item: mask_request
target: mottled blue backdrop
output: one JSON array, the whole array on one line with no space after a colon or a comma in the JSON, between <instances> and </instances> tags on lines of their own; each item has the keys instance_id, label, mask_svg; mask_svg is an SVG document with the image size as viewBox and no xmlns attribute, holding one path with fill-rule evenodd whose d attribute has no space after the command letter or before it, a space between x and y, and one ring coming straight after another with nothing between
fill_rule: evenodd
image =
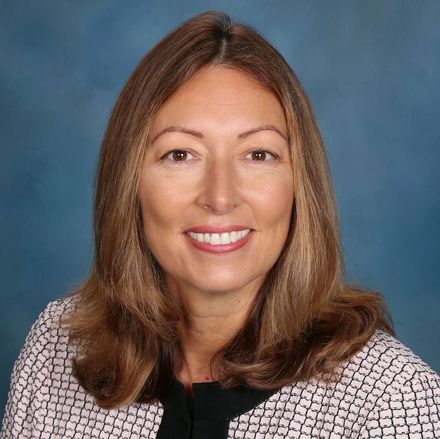
<instances>
[{"instance_id":1,"label":"mottled blue backdrop","mask_svg":"<svg viewBox=\"0 0 440 439\"><path fill-rule=\"evenodd\" d=\"M0 372L0 416L4 407L11 369L33 321L48 301L66 294L86 277L92 260L92 186L98 152L105 126L118 93L143 54L184 19L207 9L226 10L235 19L249 23L268 38L294 68L310 96L328 148L340 210L348 279L382 291L391 309L399 338L440 372L439 315L440 174L439 127L440 89L440 1L268 1L251 0L215 1L15 1L0 2L0 117L1 141L0 186L1 345Z\"/></svg>"}]
</instances>

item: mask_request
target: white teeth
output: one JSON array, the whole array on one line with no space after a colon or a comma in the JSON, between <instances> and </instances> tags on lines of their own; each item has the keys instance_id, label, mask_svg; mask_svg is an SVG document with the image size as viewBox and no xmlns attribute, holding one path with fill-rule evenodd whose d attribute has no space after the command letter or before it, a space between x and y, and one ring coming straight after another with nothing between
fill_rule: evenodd
<instances>
[{"instance_id":1,"label":"white teeth","mask_svg":"<svg viewBox=\"0 0 440 439\"><path fill-rule=\"evenodd\" d=\"M220 233L201 233L187 232L190 236L198 241L204 243L202 242L208 243L211 245L223 245L235 242L243 238L249 234L251 230L246 228L245 230Z\"/></svg>"}]
</instances>

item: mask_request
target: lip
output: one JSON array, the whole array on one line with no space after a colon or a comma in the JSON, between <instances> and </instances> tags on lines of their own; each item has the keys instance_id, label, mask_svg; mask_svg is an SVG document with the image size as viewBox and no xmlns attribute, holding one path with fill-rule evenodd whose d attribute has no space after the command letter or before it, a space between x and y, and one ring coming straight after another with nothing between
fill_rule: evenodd
<instances>
[{"instance_id":1,"label":"lip","mask_svg":"<svg viewBox=\"0 0 440 439\"><path fill-rule=\"evenodd\" d=\"M201 225L185 230L185 232L204 233L218 233L235 231L239 231L249 229L252 231L255 230L250 227L242 225L231 225L219 226L205 225Z\"/></svg>"},{"instance_id":2,"label":"lip","mask_svg":"<svg viewBox=\"0 0 440 439\"><path fill-rule=\"evenodd\" d=\"M191 244L196 248L203 251L217 254L222 253L228 253L239 249L247 244L252 237L254 235L255 231L251 229L250 233L246 236L240 240L234 243L227 244L221 245L212 245L208 243L203 243L196 240L192 238L189 234L185 233L186 238L188 239L190 244ZM236 228L231 230L237 230Z\"/></svg>"}]
</instances>

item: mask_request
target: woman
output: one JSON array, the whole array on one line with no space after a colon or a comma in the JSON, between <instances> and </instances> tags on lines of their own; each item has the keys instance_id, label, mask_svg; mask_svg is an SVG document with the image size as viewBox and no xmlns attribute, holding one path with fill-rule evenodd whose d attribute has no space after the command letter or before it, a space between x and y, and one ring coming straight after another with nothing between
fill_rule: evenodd
<instances>
[{"instance_id":1,"label":"woman","mask_svg":"<svg viewBox=\"0 0 440 439\"><path fill-rule=\"evenodd\" d=\"M1 437L100 438L127 437L170 438L351 438L440 437L439 378L422 360L395 339L380 295L344 283L337 213L324 146L308 99L295 75L280 54L249 26L233 23L225 13L207 12L188 20L161 41L143 59L126 84L116 104L103 141L97 177L95 204L95 262L89 279L72 296L51 302L34 324L14 368Z\"/></svg>"}]
</instances>

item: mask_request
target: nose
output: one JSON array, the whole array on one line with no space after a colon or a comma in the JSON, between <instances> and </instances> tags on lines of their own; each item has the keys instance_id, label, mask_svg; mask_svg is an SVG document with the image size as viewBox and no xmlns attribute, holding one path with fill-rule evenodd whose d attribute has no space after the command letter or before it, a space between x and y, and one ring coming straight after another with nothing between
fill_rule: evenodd
<instances>
[{"instance_id":1,"label":"nose","mask_svg":"<svg viewBox=\"0 0 440 439\"><path fill-rule=\"evenodd\" d=\"M202 184L202 189L198 198L197 203L203 208L208 208L218 215L226 214L232 210L240 203L240 199L238 181L233 165L225 160L221 161L219 160L212 163L207 167Z\"/></svg>"}]
</instances>

